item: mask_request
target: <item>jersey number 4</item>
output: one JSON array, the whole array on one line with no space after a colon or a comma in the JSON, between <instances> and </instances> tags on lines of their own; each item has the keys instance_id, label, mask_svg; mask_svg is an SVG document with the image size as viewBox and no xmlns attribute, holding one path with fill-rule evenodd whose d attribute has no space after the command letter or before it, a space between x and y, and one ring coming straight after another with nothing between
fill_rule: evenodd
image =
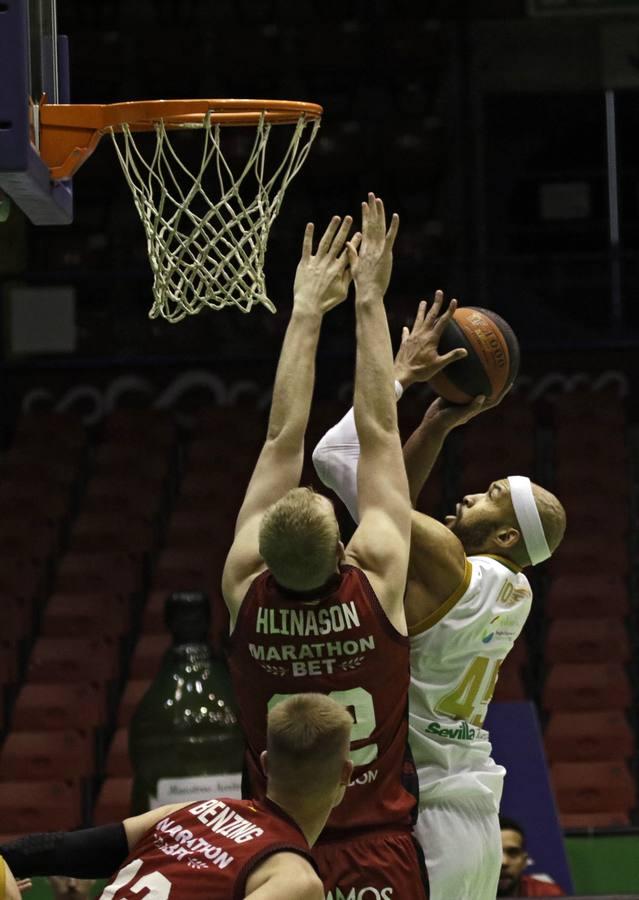
<instances>
[{"instance_id":1,"label":"jersey number 4","mask_svg":"<svg viewBox=\"0 0 639 900\"><path fill-rule=\"evenodd\" d=\"M437 706L437 711L452 718L465 720L478 727L482 726L487 712L487 708L493 695L500 667L503 660L491 660L487 657L479 656L468 666L459 682L452 691L441 699Z\"/></svg>"},{"instance_id":2,"label":"jersey number 4","mask_svg":"<svg viewBox=\"0 0 639 900\"><path fill-rule=\"evenodd\" d=\"M355 766L367 765L377 758L378 752L378 745L374 742L353 750L352 744L369 738L375 730L376 724L375 710L372 696L365 688L358 687L348 690L330 692L328 696L345 707L353 715L354 723L351 734L351 751L350 758ZM274 694L267 705L269 710L292 695L288 694Z\"/></svg>"}]
</instances>

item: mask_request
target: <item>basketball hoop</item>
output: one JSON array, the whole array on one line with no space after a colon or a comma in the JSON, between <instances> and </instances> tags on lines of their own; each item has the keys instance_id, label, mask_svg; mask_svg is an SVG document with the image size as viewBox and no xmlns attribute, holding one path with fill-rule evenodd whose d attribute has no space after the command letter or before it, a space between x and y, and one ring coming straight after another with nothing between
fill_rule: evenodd
<instances>
[{"instance_id":1,"label":"basketball hoop","mask_svg":"<svg viewBox=\"0 0 639 900\"><path fill-rule=\"evenodd\" d=\"M279 211L286 189L304 163L319 128L322 107L310 103L264 100L180 100L172 101L147 101L102 105L64 105L40 103L40 152L55 181L70 177L92 153L104 134L110 134L145 231L153 277L154 302L149 313L150 318L161 316L174 323L207 307L218 309L232 305L247 313L259 302L272 312L276 309L267 296L263 268L270 228ZM222 150L222 130L229 125L255 126L255 134L248 157L235 173ZM203 133L203 145L197 166L188 167L180 158L173 131L197 129ZM269 171L265 153L273 124L292 125L292 135L282 159ZM213 184L205 189L204 178L208 171ZM138 133L155 136L155 140L134 136Z\"/></svg>"}]
</instances>

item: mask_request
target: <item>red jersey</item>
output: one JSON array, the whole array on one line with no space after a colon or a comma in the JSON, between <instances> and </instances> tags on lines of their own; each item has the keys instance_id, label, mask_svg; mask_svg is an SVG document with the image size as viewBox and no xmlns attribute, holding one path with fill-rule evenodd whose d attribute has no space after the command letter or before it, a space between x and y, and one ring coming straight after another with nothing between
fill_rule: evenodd
<instances>
[{"instance_id":1,"label":"red jersey","mask_svg":"<svg viewBox=\"0 0 639 900\"><path fill-rule=\"evenodd\" d=\"M314 867L305 837L294 821L282 810L268 799L259 801L230 799L197 801L172 813L161 820L143 836L102 895L110 900L123 900L149 888L147 896L162 900L193 900L243 900L247 878L266 858L277 852L295 852L307 858Z\"/></svg>"},{"instance_id":2,"label":"red jersey","mask_svg":"<svg viewBox=\"0 0 639 900\"><path fill-rule=\"evenodd\" d=\"M536 878L530 875L522 875L520 881L518 897L531 897L566 896L562 889L557 884L547 882Z\"/></svg>"},{"instance_id":3,"label":"red jersey","mask_svg":"<svg viewBox=\"0 0 639 900\"><path fill-rule=\"evenodd\" d=\"M352 733L351 758L356 767L342 802L331 814L321 838L330 840L343 833L378 827L410 828L417 802L414 792L414 766L407 747L407 700L409 681L409 641L391 625L362 570L345 564L335 582L312 599L302 598L279 587L268 570L254 580L243 602L229 645L229 666L247 745L245 768L250 795L264 796L266 781L258 758L266 746L266 711L292 693L317 692L330 695L349 709L355 722Z\"/></svg>"}]
</instances>

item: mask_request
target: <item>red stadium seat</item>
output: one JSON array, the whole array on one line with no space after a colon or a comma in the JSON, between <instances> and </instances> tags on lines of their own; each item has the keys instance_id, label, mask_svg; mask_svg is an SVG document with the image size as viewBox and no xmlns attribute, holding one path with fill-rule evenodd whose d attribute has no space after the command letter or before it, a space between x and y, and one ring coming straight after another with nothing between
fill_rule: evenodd
<instances>
[{"instance_id":1,"label":"red stadium seat","mask_svg":"<svg viewBox=\"0 0 639 900\"><path fill-rule=\"evenodd\" d=\"M171 591L162 589L151 591L148 597L144 609L141 630L143 634L166 634L167 628L164 619L164 612L166 600Z\"/></svg>"},{"instance_id":2,"label":"red stadium seat","mask_svg":"<svg viewBox=\"0 0 639 900\"><path fill-rule=\"evenodd\" d=\"M548 570L555 578L561 575L602 574L620 577L626 577L630 571L630 562L628 548L625 541L603 545L600 540L583 539L579 541L565 540L560 546L557 551L547 563ZM558 496L562 497L559 491Z\"/></svg>"},{"instance_id":3,"label":"red stadium seat","mask_svg":"<svg viewBox=\"0 0 639 900\"><path fill-rule=\"evenodd\" d=\"M93 774L95 762L94 735L90 732L69 731L45 732L40 731L28 732L10 732L0 752L0 781L45 780L67 779L72 780L88 778Z\"/></svg>"},{"instance_id":4,"label":"red stadium seat","mask_svg":"<svg viewBox=\"0 0 639 900\"><path fill-rule=\"evenodd\" d=\"M3 558L10 556L16 557L20 556L32 560L37 564L47 560L53 555L57 547L58 535L58 528L56 524L40 517L32 517L27 515L20 509L18 516L0 516L0 553Z\"/></svg>"},{"instance_id":5,"label":"red stadium seat","mask_svg":"<svg viewBox=\"0 0 639 900\"><path fill-rule=\"evenodd\" d=\"M551 765L550 774L558 806L562 813L590 813L630 811L636 803L636 784L624 760L602 762L557 762Z\"/></svg>"},{"instance_id":6,"label":"red stadium seat","mask_svg":"<svg viewBox=\"0 0 639 900\"><path fill-rule=\"evenodd\" d=\"M133 773L128 746L129 736L129 732L128 728L118 728L115 732L109 748L105 765L105 772L108 777L127 778L131 778Z\"/></svg>"},{"instance_id":7,"label":"red stadium seat","mask_svg":"<svg viewBox=\"0 0 639 900\"><path fill-rule=\"evenodd\" d=\"M131 800L132 778L107 778L101 788L98 796L93 815L93 824L97 826L122 821L131 815Z\"/></svg>"},{"instance_id":8,"label":"red stadium seat","mask_svg":"<svg viewBox=\"0 0 639 900\"><path fill-rule=\"evenodd\" d=\"M594 663L627 662L631 655L629 636L623 620L607 618L579 619L568 618L551 620L545 643L545 656L547 663L572 663L589 662Z\"/></svg>"},{"instance_id":9,"label":"red stadium seat","mask_svg":"<svg viewBox=\"0 0 639 900\"><path fill-rule=\"evenodd\" d=\"M624 399L620 394L618 385L613 385L604 389L594 389L583 387L557 394L549 399L554 409L555 422L559 425L564 424L568 426L576 423L582 426L587 426L597 430L608 429L612 431L616 431L624 427L627 420L626 405Z\"/></svg>"},{"instance_id":10,"label":"red stadium seat","mask_svg":"<svg viewBox=\"0 0 639 900\"><path fill-rule=\"evenodd\" d=\"M168 631L164 634L154 635L142 635L136 645L130 663L129 675L132 680L138 680L153 679L158 671L164 654L172 642Z\"/></svg>"},{"instance_id":11,"label":"red stadium seat","mask_svg":"<svg viewBox=\"0 0 639 900\"><path fill-rule=\"evenodd\" d=\"M56 577L56 591L63 593L85 592L89 591L129 596L140 590L142 586L143 570L139 560L126 553L103 553L68 553L60 561Z\"/></svg>"},{"instance_id":12,"label":"red stadium seat","mask_svg":"<svg viewBox=\"0 0 639 900\"><path fill-rule=\"evenodd\" d=\"M625 810L621 811L594 813L560 813L560 822L563 829L605 829L631 825L631 819L630 814Z\"/></svg>"},{"instance_id":13,"label":"red stadium seat","mask_svg":"<svg viewBox=\"0 0 639 900\"><path fill-rule=\"evenodd\" d=\"M2 610L2 630L1 641L13 644L31 635L34 624L34 600L30 597L8 594L0 586L0 602Z\"/></svg>"},{"instance_id":14,"label":"red stadium seat","mask_svg":"<svg viewBox=\"0 0 639 900\"><path fill-rule=\"evenodd\" d=\"M87 636L70 638L39 638L35 643L28 661L26 679L30 684L73 683L94 683L103 684L116 679L119 673L119 646L117 642L101 638L91 638Z\"/></svg>"},{"instance_id":15,"label":"red stadium seat","mask_svg":"<svg viewBox=\"0 0 639 900\"><path fill-rule=\"evenodd\" d=\"M56 781L22 781L20 782L0 782L0 807L5 827L17 833L65 830L71 830L82 825L82 809L80 785L76 782Z\"/></svg>"},{"instance_id":16,"label":"red stadium seat","mask_svg":"<svg viewBox=\"0 0 639 900\"><path fill-rule=\"evenodd\" d=\"M43 613L41 623L41 634L45 637L63 638L70 634L98 635L111 639L121 637L127 634L131 626L131 604L119 595L92 593L55 593L49 599Z\"/></svg>"},{"instance_id":17,"label":"red stadium seat","mask_svg":"<svg viewBox=\"0 0 639 900\"><path fill-rule=\"evenodd\" d=\"M221 522L225 517L223 512L214 508L201 509L193 510L185 503L184 506L175 510L169 522L166 534L166 546L176 550L187 550L197 546L212 545L214 536L217 545ZM233 533L232 524L229 529L228 547L232 539ZM225 546L225 551L229 548Z\"/></svg>"},{"instance_id":18,"label":"red stadium seat","mask_svg":"<svg viewBox=\"0 0 639 900\"><path fill-rule=\"evenodd\" d=\"M556 466L560 469L568 466L575 460L591 460L593 465L622 466L626 464L629 454L627 441L623 430L613 430L606 428L596 428L589 424L571 423L561 423L555 430L555 448Z\"/></svg>"},{"instance_id":19,"label":"red stadium seat","mask_svg":"<svg viewBox=\"0 0 639 900\"><path fill-rule=\"evenodd\" d=\"M158 514L164 501L164 490L162 482L130 476L117 478L95 475L88 483L82 504L84 512L92 512L103 513L108 512L117 513L124 517L130 515L148 517L152 517Z\"/></svg>"},{"instance_id":20,"label":"red stadium seat","mask_svg":"<svg viewBox=\"0 0 639 900\"><path fill-rule=\"evenodd\" d=\"M57 730L78 730L100 727L106 723L106 709L105 694L98 685L84 684L27 684L22 687L18 695L12 717L12 731Z\"/></svg>"},{"instance_id":21,"label":"red stadium seat","mask_svg":"<svg viewBox=\"0 0 639 900\"><path fill-rule=\"evenodd\" d=\"M619 663L560 663L551 666L542 693L542 707L549 711L566 711L626 709L631 706L633 697L630 680L624 666Z\"/></svg>"},{"instance_id":22,"label":"red stadium seat","mask_svg":"<svg viewBox=\"0 0 639 900\"><path fill-rule=\"evenodd\" d=\"M635 743L634 734L625 714L619 710L580 712L553 712L544 732L544 741L548 758L553 762L574 761L604 761L632 757L635 751Z\"/></svg>"},{"instance_id":23,"label":"red stadium seat","mask_svg":"<svg viewBox=\"0 0 639 900\"><path fill-rule=\"evenodd\" d=\"M622 619L628 614L630 608L628 590L625 580L617 575L581 575L561 576L553 579L545 599L544 610L546 618L589 618L606 617Z\"/></svg>"},{"instance_id":24,"label":"red stadium seat","mask_svg":"<svg viewBox=\"0 0 639 900\"><path fill-rule=\"evenodd\" d=\"M132 677L127 683L123 692L118 709L117 718L117 724L118 728L126 727L129 725L134 712L152 682L152 677L136 679Z\"/></svg>"},{"instance_id":25,"label":"red stadium seat","mask_svg":"<svg viewBox=\"0 0 639 900\"><path fill-rule=\"evenodd\" d=\"M494 694L494 701L512 702L525 700L527 696L524 681L522 675L521 668L516 661L511 664L509 656L500 668Z\"/></svg>"},{"instance_id":26,"label":"red stadium seat","mask_svg":"<svg viewBox=\"0 0 639 900\"><path fill-rule=\"evenodd\" d=\"M105 418L103 426L103 443L143 447L149 447L156 451L161 447L168 450L177 440L177 428L175 420L171 413L163 410L147 409L116 409Z\"/></svg>"},{"instance_id":27,"label":"red stadium seat","mask_svg":"<svg viewBox=\"0 0 639 900\"><path fill-rule=\"evenodd\" d=\"M69 541L69 551L77 553L121 552L137 558L150 552L154 545L156 528L152 518L128 516L124 517L117 513L107 513L89 512L80 515L74 524Z\"/></svg>"}]
</instances>

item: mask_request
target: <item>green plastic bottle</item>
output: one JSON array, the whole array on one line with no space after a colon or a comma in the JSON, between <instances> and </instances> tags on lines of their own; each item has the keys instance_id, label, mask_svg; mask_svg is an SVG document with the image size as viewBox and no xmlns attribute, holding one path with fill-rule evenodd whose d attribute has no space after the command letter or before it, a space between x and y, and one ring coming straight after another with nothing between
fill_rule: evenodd
<instances>
[{"instance_id":1,"label":"green plastic bottle","mask_svg":"<svg viewBox=\"0 0 639 900\"><path fill-rule=\"evenodd\" d=\"M165 621L173 637L173 644L165 654L160 671L137 707L130 726L129 748L134 774L132 797L132 813L138 814L167 803L186 802L218 796L241 797L241 776L244 741L239 725L229 674L225 663L214 655L208 641L210 612L207 595L199 592L176 592L168 596L165 607Z\"/></svg>"}]
</instances>

